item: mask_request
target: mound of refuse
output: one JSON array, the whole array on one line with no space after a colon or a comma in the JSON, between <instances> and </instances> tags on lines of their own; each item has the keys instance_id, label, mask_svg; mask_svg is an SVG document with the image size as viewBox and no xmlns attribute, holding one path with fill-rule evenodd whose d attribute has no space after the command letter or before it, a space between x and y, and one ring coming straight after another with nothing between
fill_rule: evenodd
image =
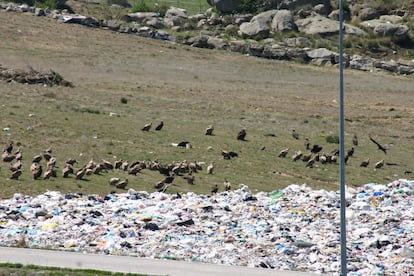
<instances>
[{"instance_id":1,"label":"mound of refuse","mask_svg":"<svg viewBox=\"0 0 414 276\"><path fill-rule=\"evenodd\" d=\"M67 81L58 73L52 70L49 72L39 72L32 68L28 70L6 68L0 65L0 79L1 81L22 83L27 84L40 84L50 86L58 85L60 86L73 87L73 84Z\"/></svg>"},{"instance_id":2,"label":"mound of refuse","mask_svg":"<svg viewBox=\"0 0 414 276\"><path fill-rule=\"evenodd\" d=\"M124 193L112 193L102 197L97 195L63 194L57 191L50 191L34 197L16 193L12 198L0 200L0 245L63 250L154 258L180 260L238 266L261 267L270 269L302 271L340 275L340 193L334 191L314 190L306 185L293 184L283 189L267 192L252 193L247 186L213 195L198 195L190 192L181 194L151 193L131 189ZM414 275L414 181L400 179L384 185L372 183L355 188L347 187L347 252L349 275Z\"/></svg>"}]
</instances>

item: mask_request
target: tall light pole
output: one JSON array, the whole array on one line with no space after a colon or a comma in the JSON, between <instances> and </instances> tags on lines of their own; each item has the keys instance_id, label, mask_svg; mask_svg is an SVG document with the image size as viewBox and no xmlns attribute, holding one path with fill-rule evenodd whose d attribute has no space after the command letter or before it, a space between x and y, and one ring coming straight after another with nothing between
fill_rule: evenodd
<instances>
[{"instance_id":1,"label":"tall light pole","mask_svg":"<svg viewBox=\"0 0 414 276\"><path fill-rule=\"evenodd\" d=\"M345 195L346 191L345 186L345 158L344 135L344 98L343 75L343 0L339 0L339 124L340 158L340 221L341 219L340 228L340 235L341 257L341 276L347 276L347 265L346 242L346 199Z\"/></svg>"}]
</instances>

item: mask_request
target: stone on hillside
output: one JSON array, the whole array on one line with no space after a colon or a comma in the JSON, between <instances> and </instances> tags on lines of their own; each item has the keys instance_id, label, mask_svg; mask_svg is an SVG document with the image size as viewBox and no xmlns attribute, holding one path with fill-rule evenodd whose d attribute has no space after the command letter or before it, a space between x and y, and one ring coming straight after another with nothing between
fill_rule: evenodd
<instances>
[{"instance_id":1,"label":"stone on hillside","mask_svg":"<svg viewBox=\"0 0 414 276\"><path fill-rule=\"evenodd\" d=\"M379 19L372 19L374 20L365 21L360 23L360 25L364 27L373 31L375 35L380 36L391 37L397 40L403 40L407 38L408 37L409 27L403 24L395 24Z\"/></svg>"},{"instance_id":2,"label":"stone on hillside","mask_svg":"<svg viewBox=\"0 0 414 276\"><path fill-rule=\"evenodd\" d=\"M324 5L327 12L328 14L330 11L330 6L331 8L330 0L284 0L279 4L279 8L282 9L294 10L303 7L309 6L313 7L317 5L322 4Z\"/></svg>"},{"instance_id":3,"label":"stone on hillside","mask_svg":"<svg viewBox=\"0 0 414 276\"><path fill-rule=\"evenodd\" d=\"M248 53L247 52L248 45L246 41L244 40L234 40L229 42L229 48L232 52L236 52L244 54Z\"/></svg>"},{"instance_id":4,"label":"stone on hillside","mask_svg":"<svg viewBox=\"0 0 414 276\"><path fill-rule=\"evenodd\" d=\"M156 29L161 29L165 26L164 25L160 18L151 18L151 19L144 21L145 25L152 27Z\"/></svg>"},{"instance_id":5,"label":"stone on hillside","mask_svg":"<svg viewBox=\"0 0 414 276\"><path fill-rule=\"evenodd\" d=\"M384 11L383 10L379 10L371 7L366 7L368 8L362 8L362 9L358 11L358 15L357 16L361 21L365 21L375 19L382 15Z\"/></svg>"},{"instance_id":6,"label":"stone on hillside","mask_svg":"<svg viewBox=\"0 0 414 276\"><path fill-rule=\"evenodd\" d=\"M238 25L242 25L241 24L246 22L250 22L250 20L254 17L250 14L238 14L234 16L234 23Z\"/></svg>"},{"instance_id":7,"label":"stone on hillside","mask_svg":"<svg viewBox=\"0 0 414 276\"><path fill-rule=\"evenodd\" d=\"M339 29L339 22L319 15L314 16L301 19L297 20L296 23L300 32L304 32L304 33L312 35L317 34L327 35L334 34L338 33Z\"/></svg>"},{"instance_id":8,"label":"stone on hillside","mask_svg":"<svg viewBox=\"0 0 414 276\"><path fill-rule=\"evenodd\" d=\"M83 25L91 27L98 27L100 24L99 20L94 18L81 15L78 15L75 14L71 15L61 15L58 19L59 22L66 23L70 23Z\"/></svg>"},{"instance_id":9,"label":"stone on hillside","mask_svg":"<svg viewBox=\"0 0 414 276\"><path fill-rule=\"evenodd\" d=\"M373 69L373 61L372 59L368 57L364 57L357 55L353 55L349 63L349 67L352 69L364 71L372 71Z\"/></svg>"},{"instance_id":10,"label":"stone on hillside","mask_svg":"<svg viewBox=\"0 0 414 276\"><path fill-rule=\"evenodd\" d=\"M376 68L382 69L390 72L395 73L398 71L398 63L392 60L390 61L382 61L376 60L373 62L373 66Z\"/></svg>"},{"instance_id":11,"label":"stone on hillside","mask_svg":"<svg viewBox=\"0 0 414 276\"><path fill-rule=\"evenodd\" d=\"M231 12L237 10L242 2L242 0L207 0L207 3L212 6L214 7L221 12L227 13L225 12Z\"/></svg>"},{"instance_id":12,"label":"stone on hillside","mask_svg":"<svg viewBox=\"0 0 414 276\"><path fill-rule=\"evenodd\" d=\"M299 47L303 48L305 47L309 47L311 46L311 42L310 39L303 37L295 37L291 38L287 38L283 41L290 47Z\"/></svg>"},{"instance_id":13,"label":"stone on hillside","mask_svg":"<svg viewBox=\"0 0 414 276\"><path fill-rule=\"evenodd\" d=\"M212 48L224 50L228 49L229 47L228 43L223 39L222 38L214 37L209 37L207 41L207 44Z\"/></svg>"},{"instance_id":14,"label":"stone on hillside","mask_svg":"<svg viewBox=\"0 0 414 276\"><path fill-rule=\"evenodd\" d=\"M35 10L34 15L39 16L45 16L46 14L44 9L40 8L35 8Z\"/></svg>"},{"instance_id":15,"label":"stone on hillside","mask_svg":"<svg viewBox=\"0 0 414 276\"><path fill-rule=\"evenodd\" d=\"M284 60L288 59L287 53L285 48L275 44L273 45L267 45L264 47L262 55L266 58L280 60Z\"/></svg>"},{"instance_id":16,"label":"stone on hillside","mask_svg":"<svg viewBox=\"0 0 414 276\"><path fill-rule=\"evenodd\" d=\"M264 46L255 41L250 41L252 42L248 43L248 47L247 51L249 55L258 57L262 57L263 55Z\"/></svg>"},{"instance_id":17,"label":"stone on hillside","mask_svg":"<svg viewBox=\"0 0 414 276\"><path fill-rule=\"evenodd\" d=\"M202 48L213 48L212 46L208 44L209 35L200 35L199 36L191 37L185 41L185 44L193 47Z\"/></svg>"},{"instance_id":18,"label":"stone on hillside","mask_svg":"<svg viewBox=\"0 0 414 276\"><path fill-rule=\"evenodd\" d=\"M338 10L333 10L330 14L329 12L328 18L333 19L331 20L339 21L339 15L340 11ZM351 20L351 15L349 11L344 10L343 13L343 19L344 21L348 21Z\"/></svg>"},{"instance_id":19,"label":"stone on hillside","mask_svg":"<svg viewBox=\"0 0 414 276\"><path fill-rule=\"evenodd\" d=\"M298 27L300 32L303 32L310 35L319 34L324 35L328 35L337 34L339 31L339 22L336 20L334 20L318 15L306 18L297 20L296 23ZM349 24L344 24L345 34L356 35L361 36L366 35L364 31L356 27Z\"/></svg>"},{"instance_id":20,"label":"stone on hillside","mask_svg":"<svg viewBox=\"0 0 414 276\"><path fill-rule=\"evenodd\" d=\"M293 17L291 11L287 10L279 10L273 17L271 24L271 30L274 32L295 31L299 30L298 29L293 19Z\"/></svg>"},{"instance_id":21,"label":"stone on hillside","mask_svg":"<svg viewBox=\"0 0 414 276\"><path fill-rule=\"evenodd\" d=\"M325 48L317 48L319 49L315 49L307 51L307 54L309 58L314 59L326 59L326 58L330 59L334 57L335 53Z\"/></svg>"},{"instance_id":22,"label":"stone on hillside","mask_svg":"<svg viewBox=\"0 0 414 276\"><path fill-rule=\"evenodd\" d=\"M146 20L158 17L156 16L158 15L154 12L138 12L134 13L130 13L124 16L122 19L123 20L127 22L134 22L141 23L145 20Z\"/></svg>"},{"instance_id":23,"label":"stone on hillside","mask_svg":"<svg viewBox=\"0 0 414 276\"><path fill-rule=\"evenodd\" d=\"M270 30L269 26L267 24L261 23L258 21L254 21L250 22L242 23L239 28L240 35L251 38L265 38L269 36Z\"/></svg>"},{"instance_id":24,"label":"stone on hillside","mask_svg":"<svg viewBox=\"0 0 414 276\"><path fill-rule=\"evenodd\" d=\"M381 15L379 18L379 20L389 23L398 24L396 23L401 23L403 21L403 17L396 15Z\"/></svg>"},{"instance_id":25,"label":"stone on hillside","mask_svg":"<svg viewBox=\"0 0 414 276\"><path fill-rule=\"evenodd\" d=\"M170 27L174 26L179 25L185 21L188 17L186 10L181 8L174 7L170 7L166 12L164 19L165 24Z\"/></svg>"}]
</instances>

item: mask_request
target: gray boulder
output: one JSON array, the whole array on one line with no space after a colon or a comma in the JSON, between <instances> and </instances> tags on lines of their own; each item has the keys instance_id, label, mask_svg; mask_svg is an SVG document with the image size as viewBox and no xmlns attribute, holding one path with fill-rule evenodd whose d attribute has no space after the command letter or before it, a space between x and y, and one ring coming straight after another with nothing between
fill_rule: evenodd
<instances>
[{"instance_id":1,"label":"gray boulder","mask_svg":"<svg viewBox=\"0 0 414 276\"><path fill-rule=\"evenodd\" d=\"M300 32L303 32L310 35L318 34L323 35L330 35L339 33L339 22L336 20L334 20L318 15L306 18L297 20L296 23ZM362 36L366 35L364 31L356 27L349 24L344 24L344 33L352 35Z\"/></svg>"},{"instance_id":2,"label":"gray boulder","mask_svg":"<svg viewBox=\"0 0 414 276\"><path fill-rule=\"evenodd\" d=\"M374 32L375 35L380 36L392 37L397 40L403 40L407 38L408 36L409 30L408 26L407 26L403 24L395 24L388 21L383 20L379 19L372 19L374 20L365 21L360 23L361 26L365 28L370 29Z\"/></svg>"},{"instance_id":3,"label":"gray boulder","mask_svg":"<svg viewBox=\"0 0 414 276\"><path fill-rule=\"evenodd\" d=\"M274 32L295 31L299 30L293 19L292 13L288 10L279 10L273 17L271 24L271 30Z\"/></svg>"},{"instance_id":4,"label":"gray boulder","mask_svg":"<svg viewBox=\"0 0 414 276\"><path fill-rule=\"evenodd\" d=\"M225 12L224 13L233 11L238 10L242 1L243 0L207 0L207 3L212 6L214 7L221 12Z\"/></svg>"},{"instance_id":5,"label":"gray boulder","mask_svg":"<svg viewBox=\"0 0 414 276\"><path fill-rule=\"evenodd\" d=\"M358 12L357 17L362 21L370 20L378 18L379 16L383 14L383 11L370 7L365 7L367 8L363 8Z\"/></svg>"},{"instance_id":6,"label":"gray boulder","mask_svg":"<svg viewBox=\"0 0 414 276\"><path fill-rule=\"evenodd\" d=\"M357 55L353 55L350 60L349 65L350 68L352 69L364 71L372 71L373 69L373 61L372 59L368 57L364 57Z\"/></svg>"},{"instance_id":7,"label":"gray boulder","mask_svg":"<svg viewBox=\"0 0 414 276\"><path fill-rule=\"evenodd\" d=\"M239 28L239 32L241 36L251 38L267 38L270 32L270 29L268 25L263 23L260 23L260 21L254 21L250 22L242 23Z\"/></svg>"},{"instance_id":8,"label":"gray boulder","mask_svg":"<svg viewBox=\"0 0 414 276\"><path fill-rule=\"evenodd\" d=\"M302 48L306 47L310 47L312 43L311 43L310 39L303 37L295 37L291 38L287 38L283 41L288 45L286 46L293 47L298 47Z\"/></svg>"},{"instance_id":9,"label":"gray boulder","mask_svg":"<svg viewBox=\"0 0 414 276\"><path fill-rule=\"evenodd\" d=\"M157 18L157 14L154 12L138 12L134 13L130 13L121 18L125 21L128 22L136 22L140 23L144 22L144 20L152 19L153 18Z\"/></svg>"},{"instance_id":10,"label":"gray boulder","mask_svg":"<svg viewBox=\"0 0 414 276\"><path fill-rule=\"evenodd\" d=\"M179 25L185 21L188 17L186 10L184 9L179 8L175 7L170 7L166 12L165 16L164 17L164 22L167 26L171 27Z\"/></svg>"}]
</instances>

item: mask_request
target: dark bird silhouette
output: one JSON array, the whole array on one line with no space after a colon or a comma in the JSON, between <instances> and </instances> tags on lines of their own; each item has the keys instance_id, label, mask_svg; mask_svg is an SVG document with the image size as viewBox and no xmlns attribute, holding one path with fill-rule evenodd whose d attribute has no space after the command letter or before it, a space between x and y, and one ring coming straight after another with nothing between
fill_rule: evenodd
<instances>
[{"instance_id":1,"label":"dark bird silhouette","mask_svg":"<svg viewBox=\"0 0 414 276\"><path fill-rule=\"evenodd\" d=\"M21 160L17 160L14 162L10 163L10 167L9 167L11 171L16 171L21 169L22 165L22 164Z\"/></svg>"},{"instance_id":2,"label":"dark bird silhouette","mask_svg":"<svg viewBox=\"0 0 414 276\"><path fill-rule=\"evenodd\" d=\"M237 140L240 140L245 141L246 135L247 135L246 130L244 127L242 130L240 130L237 136Z\"/></svg>"},{"instance_id":3,"label":"dark bird silhouette","mask_svg":"<svg viewBox=\"0 0 414 276\"><path fill-rule=\"evenodd\" d=\"M310 152L308 153L303 155L302 157L302 161L305 162L309 162L307 161L311 160L312 156L312 153Z\"/></svg>"},{"instance_id":4,"label":"dark bird silhouette","mask_svg":"<svg viewBox=\"0 0 414 276\"><path fill-rule=\"evenodd\" d=\"M205 135L211 136L213 135L214 127L215 126L211 125L210 126L206 128L205 133Z\"/></svg>"},{"instance_id":5,"label":"dark bird silhouette","mask_svg":"<svg viewBox=\"0 0 414 276\"><path fill-rule=\"evenodd\" d=\"M224 159L229 160L234 157L238 157L238 153L237 153L233 151L228 151L222 150L221 152L221 156L222 155Z\"/></svg>"},{"instance_id":6,"label":"dark bird silhouette","mask_svg":"<svg viewBox=\"0 0 414 276\"><path fill-rule=\"evenodd\" d=\"M76 162L77 164L77 160L73 158L69 158L71 159L68 159L65 163L72 165L73 166Z\"/></svg>"},{"instance_id":7,"label":"dark bird silhouette","mask_svg":"<svg viewBox=\"0 0 414 276\"><path fill-rule=\"evenodd\" d=\"M367 167L368 166L370 162L370 158L367 158L365 161L361 162L360 167Z\"/></svg>"},{"instance_id":8,"label":"dark bird silhouette","mask_svg":"<svg viewBox=\"0 0 414 276\"><path fill-rule=\"evenodd\" d=\"M356 134L354 134L352 141L352 142L354 146L358 146L358 138Z\"/></svg>"},{"instance_id":9,"label":"dark bird silhouette","mask_svg":"<svg viewBox=\"0 0 414 276\"><path fill-rule=\"evenodd\" d=\"M355 150L353 146L349 151L348 149L347 155L348 157L352 157L354 153Z\"/></svg>"},{"instance_id":10,"label":"dark bird silhouette","mask_svg":"<svg viewBox=\"0 0 414 276\"><path fill-rule=\"evenodd\" d=\"M22 160L23 157L22 153L23 155L22 151L23 152L22 148L19 147L17 151L14 153L15 155L16 160Z\"/></svg>"},{"instance_id":11,"label":"dark bird silhouette","mask_svg":"<svg viewBox=\"0 0 414 276\"><path fill-rule=\"evenodd\" d=\"M278 157L284 157L282 158L286 157L289 151L289 148L284 148L286 149L281 150L278 155Z\"/></svg>"},{"instance_id":12,"label":"dark bird silhouette","mask_svg":"<svg viewBox=\"0 0 414 276\"><path fill-rule=\"evenodd\" d=\"M384 152L385 155L387 152L387 148L386 148L380 144L376 141L369 135L369 139L375 144L377 145L378 149Z\"/></svg>"},{"instance_id":13,"label":"dark bird silhouette","mask_svg":"<svg viewBox=\"0 0 414 276\"><path fill-rule=\"evenodd\" d=\"M11 162L15 159L16 155L14 154L8 153L5 149L4 152L2 154L2 158L3 162Z\"/></svg>"},{"instance_id":14,"label":"dark bird silhouette","mask_svg":"<svg viewBox=\"0 0 414 276\"><path fill-rule=\"evenodd\" d=\"M292 131L292 137L297 140L299 139L299 135L294 128Z\"/></svg>"},{"instance_id":15,"label":"dark bird silhouette","mask_svg":"<svg viewBox=\"0 0 414 276\"><path fill-rule=\"evenodd\" d=\"M216 184L214 184L211 189L211 193L212 195L217 193L218 191L218 185Z\"/></svg>"},{"instance_id":16,"label":"dark bird silhouette","mask_svg":"<svg viewBox=\"0 0 414 276\"><path fill-rule=\"evenodd\" d=\"M10 154L11 154L12 150L13 152L13 147L14 143L12 140L6 147L4 150L6 152Z\"/></svg>"},{"instance_id":17,"label":"dark bird silhouette","mask_svg":"<svg viewBox=\"0 0 414 276\"><path fill-rule=\"evenodd\" d=\"M147 123L146 126L145 124L143 128L140 129L143 131L149 131L150 130L152 126L152 122L149 122L151 123Z\"/></svg>"},{"instance_id":18,"label":"dark bird silhouette","mask_svg":"<svg viewBox=\"0 0 414 276\"><path fill-rule=\"evenodd\" d=\"M158 131L160 131L163 127L164 126L164 122L162 121L156 126L155 130Z\"/></svg>"},{"instance_id":19,"label":"dark bird silhouette","mask_svg":"<svg viewBox=\"0 0 414 276\"><path fill-rule=\"evenodd\" d=\"M182 148L191 148L191 145L189 141L181 141L183 142L179 142L176 146Z\"/></svg>"},{"instance_id":20,"label":"dark bird silhouette","mask_svg":"<svg viewBox=\"0 0 414 276\"><path fill-rule=\"evenodd\" d=\"M323 147L316 144L314 145L313 146L311 150L311 152L317 154L315 153L319 153L323 148Z\"/></svg>"},{"instance_id":21,"label":"dark bird silhouette","mask_svg":"<svg viewBox=\"0 0 414 276\"><path fill-rule=\"evenodd\" d=\"M381 168L382 166L383 168L384 163L384 159L381 160L376 163L375 164L374 168L377 169Z\"/></svg>"},{"instance_id":22,"label":"dark bird silhouette","mask_svg":"<svg viewBox=\"0 0 414 276\"><path fill-rule=\"evenodd\" d=\"M18 178L22 175L22 171L20 170L16 170L18 171L13 171L10 177L10 179L17 180L18 180Z\"/></svg>"}]
</instances>

